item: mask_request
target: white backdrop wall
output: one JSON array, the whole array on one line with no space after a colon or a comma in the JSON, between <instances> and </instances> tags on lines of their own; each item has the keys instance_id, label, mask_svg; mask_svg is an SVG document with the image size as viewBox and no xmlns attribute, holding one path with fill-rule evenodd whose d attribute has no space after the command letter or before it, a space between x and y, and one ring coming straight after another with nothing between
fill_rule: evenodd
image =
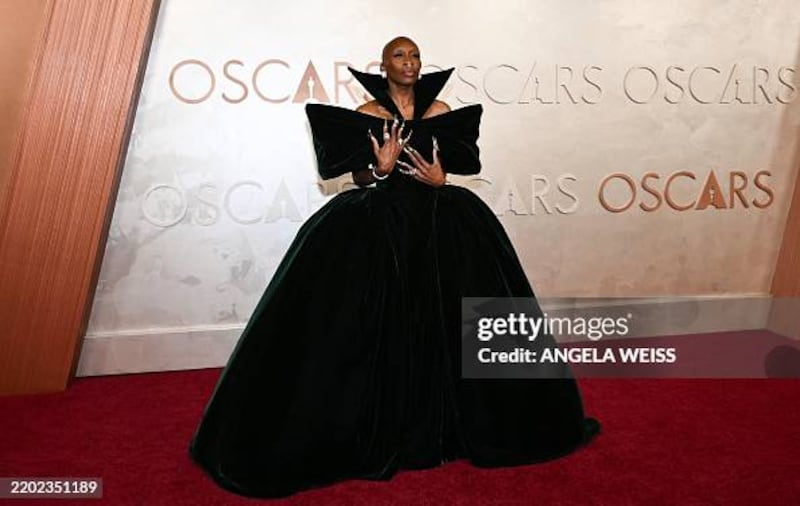
<instances>
[{"instance_id":1,"label":"white backdrop wall","mask_svg":"<svg viewBox=\"0 0 800 506\"><path fill-rule=\"evenodd\" d=\"M348 188L348 177L322 183L317 176L304 105L310 99L353 109L367 97L345 68L349 65L375 73L383 44L396 35L408 35L420 45L425 71L457 67L441 97L454 108L479 102L485 107L480 143L484 168L481 176L453 180L474 190L493 208L510 235L538 296L768 295L798 162L800 13L793 0L739 0L654 2L524 1L407 0L401 9L363 0L270 2L251 0L163 0L79 369L81 375L222 365L299 226L335 192Z\"/></svg>"}]
</instances>

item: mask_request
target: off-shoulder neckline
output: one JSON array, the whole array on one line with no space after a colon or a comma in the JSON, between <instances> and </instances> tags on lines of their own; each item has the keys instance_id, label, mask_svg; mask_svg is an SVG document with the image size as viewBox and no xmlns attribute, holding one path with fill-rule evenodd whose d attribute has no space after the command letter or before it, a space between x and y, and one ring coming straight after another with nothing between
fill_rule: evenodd
<instances>
[{"instance_id":1,"label":"off-shoulder neckline","mask_svg":"<svg viewBox=\"0 0 800 506\"><path fill-rule=\"evenodd\" d=\"M482 106L479 102L451 110L441 114L425 118L406 119L405 122L411 124L425 121L426 122L463 114L470 112L476 109L482 112ZM334 110L357 117L368 118L372 120L381 121L385 119L380 117L365 113L341 106L336 105L310 102L306 104L306 110L317 107L326 108L330 110Z\"/></svg>"},{"instance_id":2,"label":"off-shoulder neckline","mask_svg":"<svg viewBox=\"0 0 800 506\"><path fill-rule=\"evenodd\" d=\"M456 67L452 67L447 69L424 74L414 83L414 116L411 120L420 120L439 94ZM380 75L359 71L349 66L347 68L360 84L384 107L392 113L402 118L402 114L394 101L388 93L388 80Z\"/></svg>"}]
</instances>

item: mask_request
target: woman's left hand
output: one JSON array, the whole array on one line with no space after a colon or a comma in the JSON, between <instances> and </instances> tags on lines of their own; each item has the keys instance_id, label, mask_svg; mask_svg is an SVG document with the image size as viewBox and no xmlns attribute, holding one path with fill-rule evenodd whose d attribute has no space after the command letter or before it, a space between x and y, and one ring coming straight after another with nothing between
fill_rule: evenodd
<instances>
[{"instance_id":1,"label":"woman's left hand","mask_svg":"<svg viewBox=\"0 0 800 506\"><path fill-rule=\"evenodd\" d=\"M413 171L413 177L420 181L435 187L439 187L445 184L446 180L446 174L442 166L438 157L439 150L438 143L435 137L432 137L433 141L433 162L428 163L421 154L409 145L404 146L403 149L415 164L412 166L398 159L397 163Z\"/></svg>"}]
</instances>

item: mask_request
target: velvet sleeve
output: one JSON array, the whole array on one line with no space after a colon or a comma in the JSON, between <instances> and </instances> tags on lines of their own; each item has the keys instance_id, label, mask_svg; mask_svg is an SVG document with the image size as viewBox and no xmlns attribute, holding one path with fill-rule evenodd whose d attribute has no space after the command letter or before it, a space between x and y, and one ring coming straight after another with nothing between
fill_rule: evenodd
<instances>
[{"instance_id":1,"label":"velvet sleeve","mask_svg":"<svg viewBox=\"0 0 800 506\"><path fill-rule=\"evenodd\" d=\"M431 136L436 136L440 151L440 161L445 171L450 174L467 175L477 174L481 171L480 152L477 144L482 108L481 104L476 104L451 111L447 113L422 120L420 136L415 131L412 137L411 143L427 160L432 161L432 146Z\"/></svg>"}]
</instances>

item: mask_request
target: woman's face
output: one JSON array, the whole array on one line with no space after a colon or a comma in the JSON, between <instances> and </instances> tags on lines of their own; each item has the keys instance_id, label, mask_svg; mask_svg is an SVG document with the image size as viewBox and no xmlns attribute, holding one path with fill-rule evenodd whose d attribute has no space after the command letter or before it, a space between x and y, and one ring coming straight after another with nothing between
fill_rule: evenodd
<instances>
[{"instance_id":1,"label":"woman's face","mask_svg":"<svg viewBox=\"0 0 800 506\"><path fill-rule=\"evenodd\" d=\"M421 67L421 62L419 49L414 42L407 39L401 39L391 43L384 53L382 65L385 71L388 79L403 85L412 85L417 81Z\"/></svg>"}]
</instances>

